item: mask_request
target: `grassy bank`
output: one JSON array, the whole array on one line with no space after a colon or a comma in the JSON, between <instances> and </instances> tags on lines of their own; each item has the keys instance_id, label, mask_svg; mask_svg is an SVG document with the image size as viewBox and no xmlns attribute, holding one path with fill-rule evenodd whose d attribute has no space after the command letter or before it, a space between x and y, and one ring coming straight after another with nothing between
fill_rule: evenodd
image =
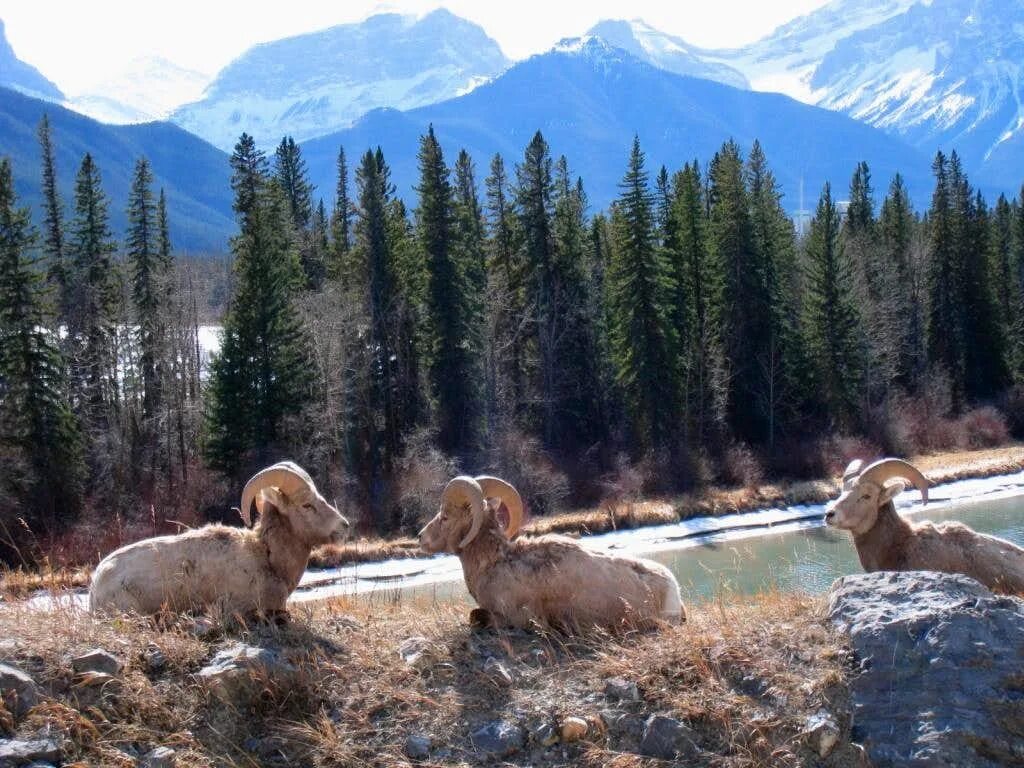
<instances>
[{"instance_id":1,"label":"grassy bank","mask_svg":"<svg viewBox=\"0 0 1024 768\"><path fill-rule=\"evenodd\" d=\"M125 766L158 745L175 749L178 766L391 766L407 764L408 737L421 736L430 746L424 765L476 765L491 762L474 745L470 735L488 723L502 719L525 733L522 746L503 760L514 765L645 766L663 763L640 755L640 731L646 718L657 714L680 720L698 752L688 764L712 766L860 765L860 749L850 744L846 648L823 620L821 599L771 594L752 600L723 600L690 609L688 623L652 632L574 639L523 632L476 631L467 624L468 605L391 604L338 600L301 610L287 628L261 627L228 636L199 637L186 623L160 631L143 622L100 622L78 612L34 613L17 606L0 607L0 661L17 665L40 684L46 697L17 724L0 706L0 736L32 737L44 730L64 744L63 764ZM221 703L195 675L216 652L238 641L276 649L296 669L286 682L271 675L257 677L257 692L250 700ZM99 686L73 674L69 659L96 646L110 651L126 665L116 679ZM839 741L826 760L819 759L815 739L806 733L809 719L824 709L839 726ZM573 716L587 724L581 740L542 745ZM606 680L618 677L637 686L637 701L622 701L606 692ZM424 655L411 665L398 652L404 640L423 636ZM164 662L152 663L157 650Z\"/></svg>"},{"instance_id":2,"label":"grassy bank","mask_svg":"<svg viewBox=\"0 0 1024 768\"><path fill-rule=\"evenodd\" d=\"M738 488L710 487L674 498L608 503L598 508L571 511L533 519L525 528L526 532L535 534L560 533L585 535L621 529L671 523L699 516L714 516L774 507L821 503L838 495L839 477L820 480L765 484ZM1015 445L1001 448L943 453L916 457L910 459L934 482L940 484L968 478L979 478L1024 471L1024 446ZM311 567L329 567L356 562L370 562L391 558L420 556L418 545L414 538L363 540L347 544L322 548L314 552L310 561Z\"/></svg>"}]
</instances>

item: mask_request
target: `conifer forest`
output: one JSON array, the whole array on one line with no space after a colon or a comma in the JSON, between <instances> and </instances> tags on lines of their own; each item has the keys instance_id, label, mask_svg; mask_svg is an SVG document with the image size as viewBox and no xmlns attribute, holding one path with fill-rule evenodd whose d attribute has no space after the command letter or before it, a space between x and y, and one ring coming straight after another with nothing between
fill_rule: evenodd
<instances>
[{"instance_id":1,"label":"conifer forest","mask_svg":"<svg viewBox=\"0 0 1024 768\"><path fill-rule=\"evenodd\" d=\"M233 521L239 487L254 470L283 458L298 461L365 533L413 532L435 508L441 485L457 471L500 473L522 489L532 515L597 501L611 494L667 494L695 487L828 475L853 448L895 454L996 444L1024 430L1024 206L1021 199L988 201L972 187L956 154L935 154L930 207L916 211L901 176L877 180L864 162L852 169L848 189L822 189L813 210L793 221L774 177L766 148L726 142L713 157L688 159L680 146L680 168L648 168L639 137L623 157L618 197L608 210L594 211L568 157L555 157L539 131L517 158L446 157L432 128L420 138L415 199L399 199L381 149L338 155L336 189L313 189L298 144L286 137L271 155L243 133L230 159L237 226L219 350L206 364L201 351L194 267L177 257L164 189L156 189L146 157L136 163L124 233L111 231L102 169L84 155L71 201L58 195L51 131L45 118L38 128L43 209L30 212L16 197L9 160L0 162L0 559L18 565L61 550L88 559L111 542L211 520Z\"/></svg>"}]
</instances>

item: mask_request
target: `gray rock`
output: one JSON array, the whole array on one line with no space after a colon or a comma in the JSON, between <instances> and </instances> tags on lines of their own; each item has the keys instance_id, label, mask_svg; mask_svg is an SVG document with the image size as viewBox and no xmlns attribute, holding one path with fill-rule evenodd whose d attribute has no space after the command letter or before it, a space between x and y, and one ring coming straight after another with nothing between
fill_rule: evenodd
<instances>
[{"instance_id":1,"label":"gray rock","mask_svg":"<svg viewBox=\"0 0 1024 768\"><path fill-rule=\"evenodd\" d=\"M853 740L862 743L874 766L948 767L969 765L984 768L1024 762L1021 660L1024 656L1024 600L996 596L979 583L965 576L927 572L879 572L845 577L834 582L829 594L829 616L837 628L848 636L861 672L852 680Z\"/></svg>"},{"instance_id":2,"label":"gray rock","mask_svg":"<svg viewBox=\"0 0 1024 768\"><path fill-rule=\"evenodd\" d=\"M647 719L643 715L626 713L619 710L602 710L599 714L610 735L618 739L625 738L639 742L643 735Z\"/></svg>"},{"instance_id":3,"label":"gray rock","mask_svg":"<svg viewBox=\"0 0 1024 768\"><path fill-rule=\"evenodd\" d=\"M668 760L689 759L695 757L699 751L695 743L692 730L682 722L676 719L661 715L651 715L646 721L640 745L640 753L647 756Z\"/></svg>"},{"instance_id":4,"label":"gray rock","mask_svg":"<svg viewBox=\"0 0 1024 768\"><path fill-rule=\"evenodd\" d=\"M285 660L274 650L245 645L239 643L215 655L211 662L197 673L197 678L204 683L212 693L225 702L240 704L255 695L267 679L272 680L281 685L286 685L296 672L295 667Z\"/></svg>"},{"instance_id":5,"label":"gray rock","mask_svg":"<svg viewBox=\"0 0 1024 768\"><path fill-rule=\"evenodd\" d=\"M438 653L434 643L422 636L413 636L404 640L399 646L398 652L408 666L419 671L423 671L438 661Z\"/></svg>"},{"instance_id":6,"label":"gray rock","mask_svg":"<svg viewBox=\"0 0 1024 768\"><path fill-rule=\"evenodd\" d=\"M8 740L0 739L0 766L21 766L35 762L57 763L61 756L61 749L57 742L51 739L21 740Z\"/></svg>"},{"instance_id":7,"label":"gray rock","mask_svg":"<svg viewBox=\"0 0 1024 768\"><path fill-rule=\"evenodd\" d=\"M488 657L484 664L484 671L494 682L503 687L510 687L513 683L513 678L511 674L504 664L493 657Z\"/></svg>"},{"instance_id":8,"label":"gray rock","mask_svg":"<svg viewBox=\"0 0 1024 768\"><path fill-rule=\"evenodd\" d=\"M626 680L622 678L611 678L605 681L605 696L612 701L620 701L633 702L641 700L637 684L635 682Z\"/></svg>"},{"instance_id":9,"label":"gray rock","mask_svg":"<svg viewBox=\"0 0 1024 768\"><path fill-rule=\"evenodd\" d=\"M208 617L200 616L192 620L188 627L190 633L199 640L209 640L215 638L219 632L219 628L216 622Z\"/></svg>"},{"instance_id":10,"label":"gray rock","mask_svg":"<svg viewBox=\"0 0 1024 768\"><path fill-rule=\"evenodd\" d=\"M29 675L15 667L0 663L0 696L5 706L17 719L38 703L40 694L39 687Z\"/></svg>"},{"instance_id":11,"label":"gray rock","mask_svg":"<svg viewBox=\"0 0 1024 768\"><path fill-rule=\"evenodd\" d=\"M161 648L154 643L149 643L144 654L144 658L148 671L153 674L158 674L164 671L167 665L167 659Z\"/></svg>"},{"instance_id":12,"label":"gray rock","mask_svg":"<svg viewBox=\"0 0 1024 768\"><path fill-rule=\"evenodd\" d=\"M102 649L94 649L72 659L72 669L78 674L90 672L115 676L119 674L123 666L121 661L114 655Z\"/></svg>"},{"instance_id":13,"label":"gray rock","mask_svg":"<svg viewBox=\"0 0 1024 768\"><path fill-rule=\"evenodd\" d=\"M413 734L407 737L403 750L406 756L414 760L422 760L429 757L432 744L432 740L429 736Z\"/></svg>"},{"instance_id":14,"label":"gray rock","mask_svg":"<svg viewBox=\"0 0 1024 768\"><path fill-rule=\"evenodd\" d=\"M139 768L173 768L175 764L176 754L174 750L163 746L154 749L144 755L138 763Z\"/></svg>"},{"instance_id":15,"label":"gray rock","mask_svg":"<svg viewBox=\"0 0 1024 768\"><path fill-rule=\"evenodd\" d=\"M820 710L806 719L803 732L806 742L811 749L817 752L822 759L826 758L834 749L839 740L841 732L837 723L827 710Z\"/></svg>"},{"instance_id":16,"label":"gray rock","mask_svg":"<svg viewBox=\"0 0 1024 768\"><path fill-rule=\"evenodd\" d=\"M526 735L523 729L517 724L506 721L494 721L475 731L471 736L471 740L475 749L497 757L506 757L522 749L525 743Z\"/></svg>"},{"instance_id":17,"label":"gray rock","mask_svg":"<svg viewBox=\"0 0 1024 768\"><path fill-rule=\"evenodd\" d=\"M544 721L531 730L530 737L536 743L544 747L548 747L553 745L559 741L559 730L551 721Z\"/></svg>"}]
</instances>

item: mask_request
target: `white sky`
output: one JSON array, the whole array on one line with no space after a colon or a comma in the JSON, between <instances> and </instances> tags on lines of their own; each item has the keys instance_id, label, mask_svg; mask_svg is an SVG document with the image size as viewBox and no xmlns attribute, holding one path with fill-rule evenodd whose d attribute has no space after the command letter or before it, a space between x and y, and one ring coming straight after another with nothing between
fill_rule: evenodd
<instances>
[{"instance_id":1,"label":"white sky","mask_svg":"<svg viewBox=\"0 0 1024 768\"><path fill-rule=\"evenodd\" d=\"M378 0L290 0L286 2L209 0L0 0L0 17L5 23L8 38L18 57L34 65L68 94L78 93L125 69L130 61L141 56L160 56L188 68L212 74L254 44L362 19L375 12L386 10L421 14L441 5L481 25L510 58L517 59L545 50L562 38L581 34L600 18L642 18L657 28L704 47L730 47L753 41L786 21L824 4L826 0L589 0L583 3L554 0L393 0L384 5Z\"/></svg>"}]
</instances>

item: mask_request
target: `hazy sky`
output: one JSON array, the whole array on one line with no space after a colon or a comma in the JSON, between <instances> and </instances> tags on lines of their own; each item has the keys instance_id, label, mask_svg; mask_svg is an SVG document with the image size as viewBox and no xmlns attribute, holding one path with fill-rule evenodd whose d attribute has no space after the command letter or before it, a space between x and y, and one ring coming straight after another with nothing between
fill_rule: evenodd
<instances>
[{"instance_id":1,"label":"hazy sky","mask_svg":"<svg viewBox=\"0 0 1024 768\"><path fill-rule=\"evenodd\" d=\"M394 0L383 5L379 0L289 0L285 2L207 0L0 0L0 17L6 24L8 37L18 57L34 65L69 94L77 93L124 69L129 61L140 56L160 56L189 68L212 74L253 44L365 18L373 12L387 10L421 14L443 4L453 12L481 24L511 58L518 59L546 49L562 37L578 35L602 18L642 18L656 27L700 46L723 47L751 42L786 21L824 4L825 0L590 0L584 3L549 0L447 0Z\"/></svg>"}]
</instances>

